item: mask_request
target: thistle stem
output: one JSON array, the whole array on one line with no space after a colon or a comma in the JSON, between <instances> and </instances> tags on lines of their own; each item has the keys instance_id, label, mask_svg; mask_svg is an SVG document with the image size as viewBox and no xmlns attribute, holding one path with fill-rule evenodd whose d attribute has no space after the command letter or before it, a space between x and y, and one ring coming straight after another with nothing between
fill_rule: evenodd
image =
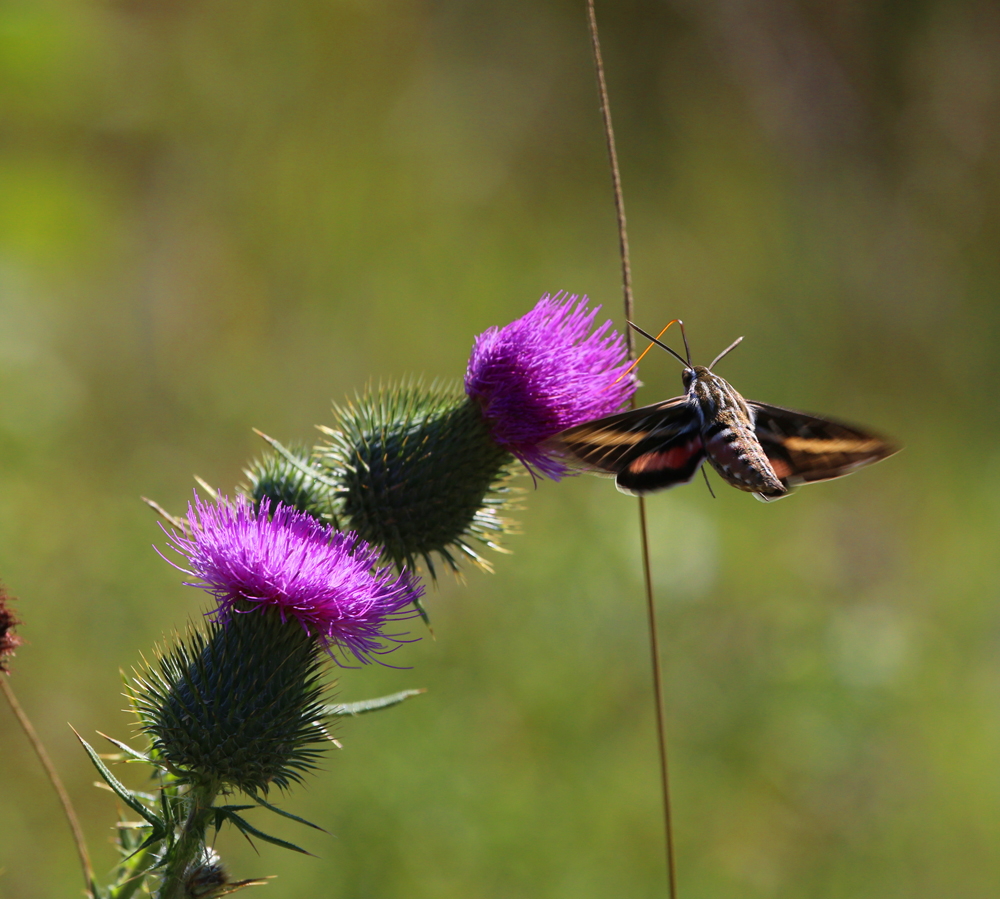
<instances>
[{"instance_id":1,"label":"thistle stem","mask_svg":"<svg viewBox=\"0 0 1000 899\"><path fill-rule=\"evenodd\" d=\"M664 815L665 843L669 890L669 896L673 899L677 894L676 875L669 780L666 735L666 719L655 605L652 588L651 566L649 560L647 520L644 498L639 496L639 511L643 566L647 605L647 611L656 713Z\"/></svg>"},{"instance_id":2,"label":"thistle stem","mask_svg":"<svg viewBox=\"0 0 1000 899\"><path fill-rule=\"evenodd\" d=\"M208 815L217 792L213 787L192 788L186 801L189 805L188 813L173 844L168 852L168 857L157 899L186 899L185 875L205 845L205 833Z\"/></svg>"},{"instance_id":3,"label":"thistle stem","mask_svg":"<svg viewBox=\"0 0 1000 899\"><path fill-rule=\"evenodd\" d=\"M665 847L670 899L676 898L676 875L668 768L664 700L655 606L652 585L645 502L641 495L638 499L640 526L640 537L650 639L654 694L657 724L664 820ZM617 218L621 262L625 319L629 321L634 320L630 263L623 195L595 12L593 0L587 0L588 20L592 43L601 110L610 165ZM629 360L635 360L635 348L633 330L628 327L626 336Z\"/></svg>"},{"instance_id":4,"label":"thistle stem","mask_svg":"<svg viewBox=\"0 0 1000 899\"><path fill-rule=\"evenodd\" d=\"M73 836L85 880L86 896L93 897L96 886L92 867L82 830L69 797L37 733L17 699L5 677L0 673L0 686L12 710L48 777L59 799Z\"/></svg>"},{"instance_id":5,"label":"thistle stem","mask_svg":"<svg viewBox=\"0 0 1000 899\"><path fill-rule=\"evenodd\" d=\"M622 275L625 321L634 321L629 248L626 225L623 194L603 65L594 6L594 0L587 0L588 22L591 36L600 105L610 166L617 219ZM626 342L630 361L635 358L635 338L630 327L626 331Z\"/></svg>"}]
</instances>

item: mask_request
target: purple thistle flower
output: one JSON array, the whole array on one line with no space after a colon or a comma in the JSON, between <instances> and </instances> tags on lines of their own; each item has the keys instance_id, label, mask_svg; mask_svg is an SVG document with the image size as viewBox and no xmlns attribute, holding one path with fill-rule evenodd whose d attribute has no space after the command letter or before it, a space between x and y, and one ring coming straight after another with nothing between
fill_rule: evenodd
<instances>
[{"instance_id":1,"label":"purple thistle flower","mask_svg":"<svg viewBox=\"0 0 1000 899\"><path fill-rule=\"evenodd\" d=\"M559 431L618 411L631 399L637 385L634 373L621 378L627 368L625 339L607 321L591 332L600 305L588 310L587 297L567 296L560 292L553 296L545 294L530 312L506 326L489 328L476 339L465 377L466 394L479 403L496 442L510 451L528 468L557 480L569 471L562 462L546 454L539 444Z\"/></svg>"},{"instance_id":2,"label":"purple thistle flower","mask_svg":"<svg viewBox=\"0 0 1000 899\"><path fill-rule=\"evenodd\" d=\"M404 611L424 593L415 575L405 571L397 577L389 567L376 567L379 551L352 532L341 533L309 516L279 503L269 517L269 501L265 499L256 514L250 501L240 495L234 504L224 499L213 505L203 503L195 493L195 505L188 508L189 534L168 533L168 546L186 557L192 570L174 567L201 580L187 585L203 588L216 597L219 605L214 614L225 617L246 610L246 605L277 608L283 621L293 617L333 655L334 645L350 651L362 662L371 662L370 655L385 652L384 641L403 642L381 632L388 621L412 616Z\"/></svg>"},{"instance_id":3,"label":"purple thistle flower","mask_svg":"<svg viewBox=\"0 0 1000 899\"><path fill-rule=\"evenodd\" d=\"M13 655L16 648L21 644L21 640L15 632L15 627L21 623L15 615L10 605L13 598L8 595L4 587L0 583L0 674L4 673L9 674L8 663L8 658Z\"/></svg>"}]
</instances>

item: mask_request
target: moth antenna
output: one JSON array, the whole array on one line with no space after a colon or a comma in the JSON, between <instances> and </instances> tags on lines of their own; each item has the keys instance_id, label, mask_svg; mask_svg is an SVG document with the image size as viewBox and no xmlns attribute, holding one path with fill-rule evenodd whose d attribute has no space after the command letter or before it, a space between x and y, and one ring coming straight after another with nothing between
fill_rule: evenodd
<instances>
[{"instance_id":1,"label":"moth antenna","mask_svg":"<svg viewBox=\"0 0 1000 899\"><path fill-rule=\"evenodd\" d=\"M643 336L650 340L655 344L667 351L681 362L685 367L690 368L690 360L687 361L674 350L629 320L628 325ZM683 323L679 320L674 320L666 327L669 327L675 322L680 325L683 333ZM687 346L686 335L685 337L685 346Z\"/></svg>"},{"instance_id":2,"label":"moth antenna","mask_svg":"<svg viewBox=\"0 0 1000 899\"><path fill-rule=\"evenodd\" d=\"M601 390L606 389L616 384L629 374L632 370L638 366L642 359L654 345L652 342L635 361L611 384ZM657 338L661 337L671 325L678 322L678 320L673 320L665 326L657 336Z\"/></svg>"},{"instance_id":3,"label":"moth antenna","mask_svg":"<svg viewBox=\"0 0 1000 899\"><path fill-rule=\"evenodd\" d=\"M683 339L685 347L687 359L687 367L690 368L692 367L690 351L683 322L678 320L679 325L681 329Z\"/></svg>"},{"instance_id":4,"label":"moth antenna","mask_svg":"<svg viewBox=\"0 0 1000 899\"><path fill-rule=\"evenodd\" d=\"M713 361L708 368L709 371L723 358L740 344L745 337L741 336L720 353L717 356Z\"/></svg>"}]
</instances>

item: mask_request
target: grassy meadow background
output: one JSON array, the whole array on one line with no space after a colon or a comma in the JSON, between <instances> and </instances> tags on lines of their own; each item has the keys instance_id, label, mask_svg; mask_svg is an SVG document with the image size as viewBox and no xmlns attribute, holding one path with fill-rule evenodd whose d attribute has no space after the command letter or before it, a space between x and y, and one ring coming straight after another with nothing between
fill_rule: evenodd
<instances>
[{"instance_id":1,"label":"grassy meadow background","mask_svg":"<svg viewBox=\"0 0 1000 899\"><path fill-rule=\"evenodd\" d=\"M768 506L716 482L715 501L699 482L650 499L651 538L664 658L680 886L683 899L995 897L1000 891L1000 613L997 584L1000 477L996 391L1000 369L1000 12L989 2L599 2L598 7L627 202L638 320L649 330L682 316L699 363L743 333L747 340L719 369L747 397L865 422L901 440L906 451L874 468ZM331 404L381 378L461 379L475 334L523 315L546 290L586 293L622 326L614 214L582 0L543 2L12 0L0 3L0 572L24 620L11 683L44 738L80 812L99 873L111 867L115 807L68 728L132 737L119 674L206 605L150 547L165 541L141 494L181 511L199 475L230 493L262 446L252 426L287 441L311 440ZM490 575L467 569L464 584L445 576L427 598L436 636L398 650L388 666L340 671L337 695L347 701L418 686L428 693L394 710L342 723L322 772L280 802L333 837L257 812L251 823L306 846L312 859L222 832L217 845L236 878L275 874L266 896L344 899L647 897L665 894L656 748L634 502L597 478L533 485L526 477L522 530ZM0 897L46 899L80 895L77 861L56 801L6 707L0 707ZM679 393L680 367L663 353L643 361L642 403Z\"/></svg>"}]
</instances>

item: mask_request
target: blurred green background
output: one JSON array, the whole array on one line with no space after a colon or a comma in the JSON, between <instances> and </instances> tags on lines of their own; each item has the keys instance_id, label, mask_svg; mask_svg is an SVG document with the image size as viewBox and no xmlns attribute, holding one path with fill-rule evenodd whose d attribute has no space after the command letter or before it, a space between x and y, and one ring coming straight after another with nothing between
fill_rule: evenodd
<instances>
[{"instance_id":1,"label":"blurred green background","mask_svg":"<svg viewBox=\"0 0 1000 899\"><path fill-rule=\"evenodd\" d=\"M639 321L650 330L683 316L696 360L704 363L740 333L748 339L719 369L745 396L865 422L907 445L890 462L767 507L718 483L714 501L697 481L649 502L666 684L680 884L682 897L993 897L1000 894L1000 621L995 583L1000 499L997 406L1000 252L1000 11L990 2L622 2L598 4L627 205ZM587 293L622 325L614 216L582 0L546 2L6 0L0 4L0 571L25 623L11 681L67 780L101 873L111 867L114 806L67 727L131 738L119 673L205 605L152 550L164 540L140 494L182 510L198 475L230 492L262 445L250 429L308 441L330 407L374 378L460 378L475 334L525 313L545 290ZM392 711L340 724L323 772L281 802L336 835L332 838L261 813L252 820L320 856L304 858L224 832L217 843L236 877L278 874L266 894L278 897L645 897L665 894L655 741L634 502L598 478L529 487L511 556L492 555L497 573L443 579L428 601L437 636L398 651L395 665L338 672L344 701L422 685L428 694ZM0 706L0 895L7 899L79 896L77 860L55 800L5 706ZM679 393L680 366L661 353L644 361L642 403Z\"/></svg>"}]
</instances>

